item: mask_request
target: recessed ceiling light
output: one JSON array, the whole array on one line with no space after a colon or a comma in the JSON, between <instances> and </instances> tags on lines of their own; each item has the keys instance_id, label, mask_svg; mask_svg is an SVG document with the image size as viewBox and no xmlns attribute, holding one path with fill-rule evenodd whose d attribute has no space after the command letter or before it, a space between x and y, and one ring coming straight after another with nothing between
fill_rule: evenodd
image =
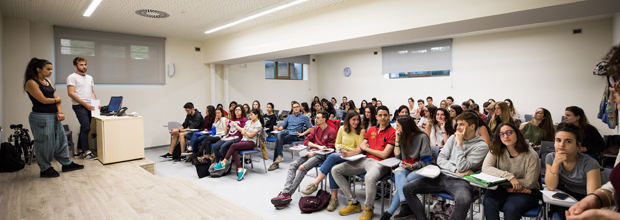
<instances>
[{"instance_id":1,"label":"recessed ceiling light","mask_svg":"<svg viewBox=\"0 0 620 220\"><path fill-rule=\"evenodd\" d=\"M204 32L207 34L212 33L219 30L230 27L249 20L268 14L277 11L299 4L308 0L297 0L271 9L252 15L233 22L227 24Z\"/></svg>"},{"instance_id":2,"label":"recessed ceiling light","mask_svg":"<svg viewBox=\"0 0 620 220\"><path fill-rule=\"evenodd\" d=\"M147 17L150 18L166 18L171 16L167 13L162 11L150 9L139 9L141 10L136 10L135 13L141 16Z\"/></svg>"},{"instance_id":3,"label":"recessed ceiling light","mask_svg":"<svg viewBox=\"0 0 620 220\"><path fill-rule=\"evenodd\" d=\"M101 2L103 0L93 0L83 15L83 16L88 17L92 16L91 15Z\"/></svg>"}]
</instances>

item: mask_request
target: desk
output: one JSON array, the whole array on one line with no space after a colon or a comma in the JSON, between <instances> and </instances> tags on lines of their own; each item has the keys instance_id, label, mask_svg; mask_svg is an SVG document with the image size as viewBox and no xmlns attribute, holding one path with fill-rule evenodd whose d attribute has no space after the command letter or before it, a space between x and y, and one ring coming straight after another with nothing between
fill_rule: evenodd
<instances>
[{"instance_id":1,"label":"desk","mask_svg":"<svg viewBox=\"0 0 620 220\"><path fill-rule=\"evenodd\" d=\"M97 157L102 164L106 164L124 161L144 158L144 142L143 117L134 117L124 116L120 117L110 116L99 116L93 118L89 135L89 143L92 149L93 146L92 139L95 133L96 135Z\"/></svg>"}]
</instances>

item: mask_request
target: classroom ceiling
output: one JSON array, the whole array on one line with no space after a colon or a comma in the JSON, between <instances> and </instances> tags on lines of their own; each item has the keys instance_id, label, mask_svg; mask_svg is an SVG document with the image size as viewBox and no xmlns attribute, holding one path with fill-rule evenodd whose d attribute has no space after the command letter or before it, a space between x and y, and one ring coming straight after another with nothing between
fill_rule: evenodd
<instances>
[{"instance_id":1,"label":"classroom ceiling","mask_svg":"<svg viewBox=\"0 0 620 220\"><path fill-rule=\"evenodd\" d=\"M291 2L292 0L159 0L103 0L98 7L90 17L84 17L83 14L92 0L0 0L0 13L5 17L26 19L38 23L45 23L69 27L130 34L202 41L244 30L318 9L331 6L348 0L310 0L285 9L206 35L205 31L271 8ZM149 18L136 15L135 10L150 9L162 11L171 15L167 18Z\"/></svg>"}]
</instances>

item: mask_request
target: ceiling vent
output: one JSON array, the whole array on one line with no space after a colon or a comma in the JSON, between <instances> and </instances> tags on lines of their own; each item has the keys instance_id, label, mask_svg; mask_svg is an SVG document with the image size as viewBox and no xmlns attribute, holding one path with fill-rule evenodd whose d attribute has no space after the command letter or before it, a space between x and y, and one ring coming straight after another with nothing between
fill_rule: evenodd
<instances>
[{"instance_id":1,"label":"ceiling vent","mask_svg":"<svg viewBox=\"0 0 620 220\"><path fill-rule=\"evenodd\" d=\"M162 11L150 9L139 9L141 10L136 10L135 13L141 16L147 17L150 18L166 18L170 16L168 13Z\"/></svg>"}]
</instances>

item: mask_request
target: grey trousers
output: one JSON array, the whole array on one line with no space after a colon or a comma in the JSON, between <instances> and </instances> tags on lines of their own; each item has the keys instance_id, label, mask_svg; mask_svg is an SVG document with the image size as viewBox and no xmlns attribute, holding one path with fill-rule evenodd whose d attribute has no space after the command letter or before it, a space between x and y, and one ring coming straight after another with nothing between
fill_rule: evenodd
<instances>
[{"instance_id":1,"label":"grey trousers","mask_svg":"<svg viewBox=\"0 0 620 220\"><path fill-rule=\"evenodd\" d=\"M29 121L33 136L34 136L34 148L36 159L41 171L42 172L50 168L52 159L56 159L61 165L69 165L73 162L69 157L69 153L67 147L67 143L64 129L62 124L57 119L55 113L41 113L31 112L29 116Z\"/></svg>"},{"instance_id":2,"label":"grey trousers","mask_svg":"<svg viewBox=\"0 0 620 220\"><path fill-rule=\"evenodd\" d=\"M354 176L360 174L366 173L364 180L367 187L365 190L366 198L364 204L367 208L374 209L374 204L376 192L376 182L382 177L390 173L390 169L389 168L379 164L377 160L370 158L362 158L362 159L355 161L344 162L333 167L331 172L334 179L348 200L353 202L357 201L356 195L352 193L349 182L345 177L348 176Z\"/></svg>"},{"instance_id":3,"label":"grey trousers","mask_svg":"<svg viewBox=\"0 0 620 220\"><path fill-rule=\"evenodd\" d=\"M324 155L315 154L314 156L309 158L305 156L299 158L290 164L288 169L286 181L282 192L287 194L292 195L299 186L308 171L309 170L324 162L328 156ZM306 168L303 170L297 169L302 165Z\"/></svg>"}]
</instances>

